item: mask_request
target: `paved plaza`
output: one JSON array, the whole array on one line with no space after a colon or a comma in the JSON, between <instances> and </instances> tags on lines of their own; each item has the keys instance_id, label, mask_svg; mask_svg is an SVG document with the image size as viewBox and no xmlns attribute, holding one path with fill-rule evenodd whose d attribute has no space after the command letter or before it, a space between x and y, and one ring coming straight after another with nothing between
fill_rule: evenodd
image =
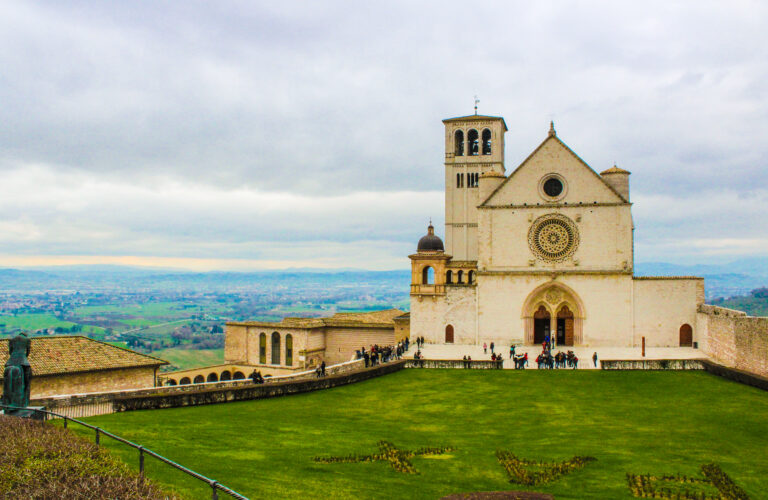
<instances>
[{"instance_id":1,"label":"paved plaza","mask_svg":"<svg viewBox=\"0 0 768 500\"><path fill-rule=\"evenodd\" d=\"M595 369L592 360L593 353L597 352L599 360L664 359L696 359L707 358L701 350L687 347L646 348L646 357L642 357L641 348L617 347L562 346L554 348L553 352L573 350L579 360L578 369ZM485 354L482 346L449 344L425 344L422 354L425 359L461 359L466 355L471 356L472 360L491 360L491 354L490 347ZM516 354L528 353L529 361L528 369L536 369L535 359L542 349L540 345L516 345ZM503 355L503 369L514 369L514 363L509 358L510 345L495 345L495 351ZM412 358L416 350L413 342L405 357ZM600 366L598 360L597 369Z\"/></svg>"}]
</instances>

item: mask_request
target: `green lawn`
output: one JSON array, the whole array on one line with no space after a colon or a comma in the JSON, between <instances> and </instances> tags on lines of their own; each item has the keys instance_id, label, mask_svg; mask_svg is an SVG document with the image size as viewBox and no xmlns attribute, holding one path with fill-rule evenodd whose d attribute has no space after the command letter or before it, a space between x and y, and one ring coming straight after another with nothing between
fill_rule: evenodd
<instances>
[{"instance_id":1,"label":"green lawn","mask_svg":"<svg viewBox=\"0 0 768 500\"><path fill-rule=\"evenodd\" d=\"M168 361L173 365L183 370L193 368L220 364L224 364L224 349L215 349L197 350L173 348L163 349L164 350L153 351L151 355Z\"/></svg>"},{"instance_id":2,"label":"green lawn","mask_svg":"<svg viewBox=\"0 0 768 500\"><path fill-rule=\"evenodd\" d=\"M768 487L768 393L700 372L499 371L405 370L392 375L335 389L274 399L153 411L131 412L92 418L88 421L148 447L254 498L437 498L454 492L520 489L553 493L559 500L592 498L615 499L632 498L627 487L626 473L681 474L700 476L699 466L713 460L754 499L764 498ZM553 482L533 487L511 485L495 456L495 450L506 450L526 459L562 461L581 454L598 460ZM448 454L411 459L417 475L398 473L385 462L327 464L315 463L312 457L375 453L380 439L407 450L431 445L456 448ZM148 461L149 476L184 490L194 484L154 461ZM135 466L135 452L117 451L125 460ZM185 490L193 498L205 498L206 489Z\"/></svg>"}]
</instances>

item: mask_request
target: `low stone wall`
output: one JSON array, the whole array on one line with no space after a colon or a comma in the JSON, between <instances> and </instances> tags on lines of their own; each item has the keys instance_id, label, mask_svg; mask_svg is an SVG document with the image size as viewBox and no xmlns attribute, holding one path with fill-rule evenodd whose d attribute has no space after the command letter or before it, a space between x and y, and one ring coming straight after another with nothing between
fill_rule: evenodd
<instances>
[{"instance_id":1,"label":"low stone wall","mask_svg":"<svg viewBox=\"0 0 768 500\"><path fill-rule=\"evenodd\" d=\"M667 360L642 359L638 360L600 360L601 369L606 370L705 370L704 364L705 360L697 359L673 359Z\"/></svg>"},{"instance_id":2,"label":"low stone wall","mask_svg":"<svg viewBox=\"0 0 768 500\"><path fill-rule=\"evenodd\" d=\"M396 361L369 368L364 368L357 371L298 381L290 381L261 384L254 384L249 382L247 386L220 388L202 388L197 385L196 390L167 394L148 394L117 397L114 402L115 411L125 411L192 406L268 398L321 390L362 381L398 371L404 368L406 361Z\"/></svg>"},{"instance_id":3,"label":"low stone wall","mask_svg":"<svg viewBox=\"0 0 768 500\"><path fill-rule=\"evenodd\" d=\"M48 410L72 418L80 418L113 413L115 411L114 403L117 399L144 396L158 397L198 392L202 389L209 390L224 390L253 387L251 379L158 387L97 393L67 395L33 399L30 404L37 406L43 406ZM364 360L355 360L327 367L326 374L330 376L354 372L363 369ZM267 378L265 386L293 381L311 380L317 378L313 370L296 374Z\"/></svg>"},{"instance_id":4,"label":"low stone wall","mask_svg":"<svg viewBox=\"0 0 768 500\"><path fill-rule=\"evenodd\" d=\"M756 387L760 389L768 391L768 377L759 376L749 372L728 367L707 360L703 360L702 363L706 371L715 375L740 383Z\"/></svg>"},{"instance_id":5,"label":"low stone wall","mask_svg":"<svg viewBox=\"0 0 768 500\"><path fill-rule=\"evenodd\" d=\"M405 368L432 368L455 369L467 369L466 362L463 360L442 360L422 359L418 360L410 359L405 359ZM469 363L469 369L502 369L503 361L481 360L474 360Z\"/></svg>"},{"instance_id":6,"label":"low stone wall","mask_svg":"<svg viewBox=\"0 0 768 500\"><path fill-rule=\"evenodd\" d=\"M701 305L699 309L699 329L706 332L705 352L714 360L724 365L763 376L768 376L768 317L752 317L743 312L709 305Z\"/></svg>"}]
</instances>

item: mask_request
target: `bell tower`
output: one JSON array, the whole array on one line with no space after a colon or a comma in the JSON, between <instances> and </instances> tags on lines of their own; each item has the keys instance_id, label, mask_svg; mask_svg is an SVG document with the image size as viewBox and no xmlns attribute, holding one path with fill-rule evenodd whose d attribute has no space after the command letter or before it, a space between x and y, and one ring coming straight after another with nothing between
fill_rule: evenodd
<instances>
[{"instance_id":1,"label":"bell tower","mask_svg":"<svg viewBox=\"0 0 768 500\"><path fill-rule=\"evenodd\" d=\"M443 120L445 127L445 223L446 253L452 256L454 261L478 261L477 231L477 206L484 201L479 196L479 177L488 172L504 175L504 135L508 130L503 117L476 115L452 118Z\"/></svg>"}]
</instances>

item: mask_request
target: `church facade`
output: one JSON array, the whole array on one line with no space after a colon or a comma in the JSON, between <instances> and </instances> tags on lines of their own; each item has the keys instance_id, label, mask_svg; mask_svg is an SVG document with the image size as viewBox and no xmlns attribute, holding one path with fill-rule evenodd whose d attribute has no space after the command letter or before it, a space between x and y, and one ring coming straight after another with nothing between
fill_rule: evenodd
<instances>
[{"instance_id":1,"label":"church facade","mask_svg":"<svg viewBox=\"0 0 768 500\"><path fill-rule=\"evenodd\" d=\"M509 174L504 165L504 133L508 130L502 117L473 115L443 120L445 127L445 244L430 227L412 256L410 334L434 343L478 344L494 342L501 344L540 344L548 335L557 346L638 346L645 340L647 346L692 346L698 339L697 312L704 299L704 279L695 277L636 277L633 273L633 224L628 172L615 166L598 174L557 136L553 125L543 142Z\"/></svg>"}]
</instances>

